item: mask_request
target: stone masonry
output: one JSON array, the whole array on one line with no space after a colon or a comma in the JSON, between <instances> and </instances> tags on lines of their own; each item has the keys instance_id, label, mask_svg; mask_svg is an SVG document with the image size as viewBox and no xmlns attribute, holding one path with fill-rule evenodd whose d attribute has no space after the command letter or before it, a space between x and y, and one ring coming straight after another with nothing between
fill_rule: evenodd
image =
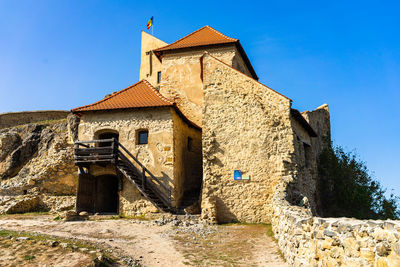
<instances>
[{"instance_id":1,"label":"stone masonry","mask_svg":"<svg viewBox=\"0 0 400 267\"><path fill-rule=\"evenodd\" d=\"M384 221L378 220L358 220L350 218L323 218L313 216L310 209L293 205L286 200L289 193L289 185L294 178L290 176L284 176L277 187L273 197L273 205L274 207L272 219L273 230L279 246L285 258L291 266L396 266L400 266L400 222L388 220Z\"/></svg>"},{"instance_id":2,"label":"stone masonry","mask_svg":"<svg viewBox=\"0 0 400 267\"><path fill-rule=\"evenodd\" d=\"M291 156L294 152L292 131L290 117L290 100L206 53L203 58L204 95L203 116L203 171L202 218L212 221L225 222L235 221L258 222L266 222L270 221L272 213L271 199L277 184L286 170L286 165L290 165L292 160ZM240 169L244 175L248 175L251 179L238 181L233 180L233 173L235 169Z\"/></svg>"}]
</instances>

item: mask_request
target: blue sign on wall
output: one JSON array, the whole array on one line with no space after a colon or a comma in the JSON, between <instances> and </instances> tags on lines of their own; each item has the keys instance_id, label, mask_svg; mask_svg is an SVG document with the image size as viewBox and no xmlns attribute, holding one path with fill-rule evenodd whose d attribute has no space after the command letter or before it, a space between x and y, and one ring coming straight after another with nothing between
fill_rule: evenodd
<instances>
[{"instance_id":1,"label":"blue sign on wall","mask_svg":"<svg viewBox=\"0 0 400 267\"><path fill-rule=\"evenodd\" d=\"M241 170L234 170L234 180L241 180L242 178Z\"/></svg>"}]
</instances>

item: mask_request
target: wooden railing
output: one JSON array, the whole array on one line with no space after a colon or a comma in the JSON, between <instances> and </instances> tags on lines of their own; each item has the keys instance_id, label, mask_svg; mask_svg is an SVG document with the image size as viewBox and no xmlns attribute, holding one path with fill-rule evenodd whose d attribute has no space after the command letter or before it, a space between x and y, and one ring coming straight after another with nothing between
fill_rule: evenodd
<instances>
[{"instance_id":1,"label":"wooden railing","mask_svg":"<svg viewBox=\"0 0 400 267\"><path fill-rule=\"evenodd\" d=\"M114 164L118 167L118 163L123 163L136 173L141 177L141 184L136 184L141 187L141 191L146 191L147 188L151 190L167 207L171 207L171 193L170 188L165 186L163 182L152 174L139 160L114 138L110 139L106 139L86 141L75 141L75 161L76 165L80 166L97 163L109 163Z\"/></svg>"}]
</instances>

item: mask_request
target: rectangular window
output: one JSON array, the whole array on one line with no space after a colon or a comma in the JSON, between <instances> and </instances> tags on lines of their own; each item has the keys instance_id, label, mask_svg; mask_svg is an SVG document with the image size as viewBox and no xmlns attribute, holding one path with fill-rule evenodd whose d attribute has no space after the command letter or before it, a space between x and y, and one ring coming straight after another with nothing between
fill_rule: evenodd
<instances>
[{"instance_id":1,"label":"rectangular window","mask_svg":"<svg viewBox=\"0 0 400 267\"><path fill-rule=\"evenodd\" d=\"M148 144L148 130L140 130L138 133L138 144Z\"/></svg>"},{"instance_id":2,"label":"rectangular window","mask_svg":"<svg viewBox=\"0 0 400 267\"><path fill-rule=\"evenodd\" d=\"M159 84L161 81L161 72L160 70L157 74L157 83Z\"/></svg>"},{"instance_id":3,"label":"rectangular window","mask_svg":"<svg viewBox=\"0 0 400 267\"><path fill-rule=\"evenodd\" d=\"M188 151L192 151L193 141L194 140L190 137L188 137L187 142L187 149Z\"/></svg>"}]
</instances>

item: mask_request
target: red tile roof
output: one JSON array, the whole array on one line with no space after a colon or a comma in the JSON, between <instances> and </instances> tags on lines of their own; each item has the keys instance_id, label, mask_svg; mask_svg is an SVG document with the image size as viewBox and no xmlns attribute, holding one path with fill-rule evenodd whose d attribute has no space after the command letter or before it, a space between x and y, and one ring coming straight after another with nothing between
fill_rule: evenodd
<instances>
[{"instance_id":1,"label":"red tile roof","mask_svg":"<svg viewBox=\"0 0 400 267\"><path fill-rule=\"evenodd\" d=\"M205 26L192 33L180 39L173 43L163 47L153 50L156 52L183 48L199 46L215 44L234 43L239 40L232 38L226 36L209 26Z\"/></svg>"},{"instance_id":2,"label":"red tile roof","mask_svg":"<svg viewBox=\"0 0 400 267\"><path fill-rule=\"evenodd\" d=\"M145 80L142 80L138 82L99 101L92 104L76 108L71 110L74 113L89 111L124 109L135 108L152 107L173 106L174 104L161 95L150 83Z\"/></svg>"},{"instance_id":3,"label":"red tile roof","mask_svg":"<svg viewBox=\"0 0 400 267\"><path fill-rule=\"evenodd\" d=\"M218 31L209 26L205 26L190 34L170 44L160 48L153 50L157 57L161 58L164 51L168 51L187 48L192 48L205 46L227 44L231 44L235 45L242 57L250 72L254 79L259 80L252 65L238 39L231 38L226 36Z\"/></svg>"}]
</instances>

